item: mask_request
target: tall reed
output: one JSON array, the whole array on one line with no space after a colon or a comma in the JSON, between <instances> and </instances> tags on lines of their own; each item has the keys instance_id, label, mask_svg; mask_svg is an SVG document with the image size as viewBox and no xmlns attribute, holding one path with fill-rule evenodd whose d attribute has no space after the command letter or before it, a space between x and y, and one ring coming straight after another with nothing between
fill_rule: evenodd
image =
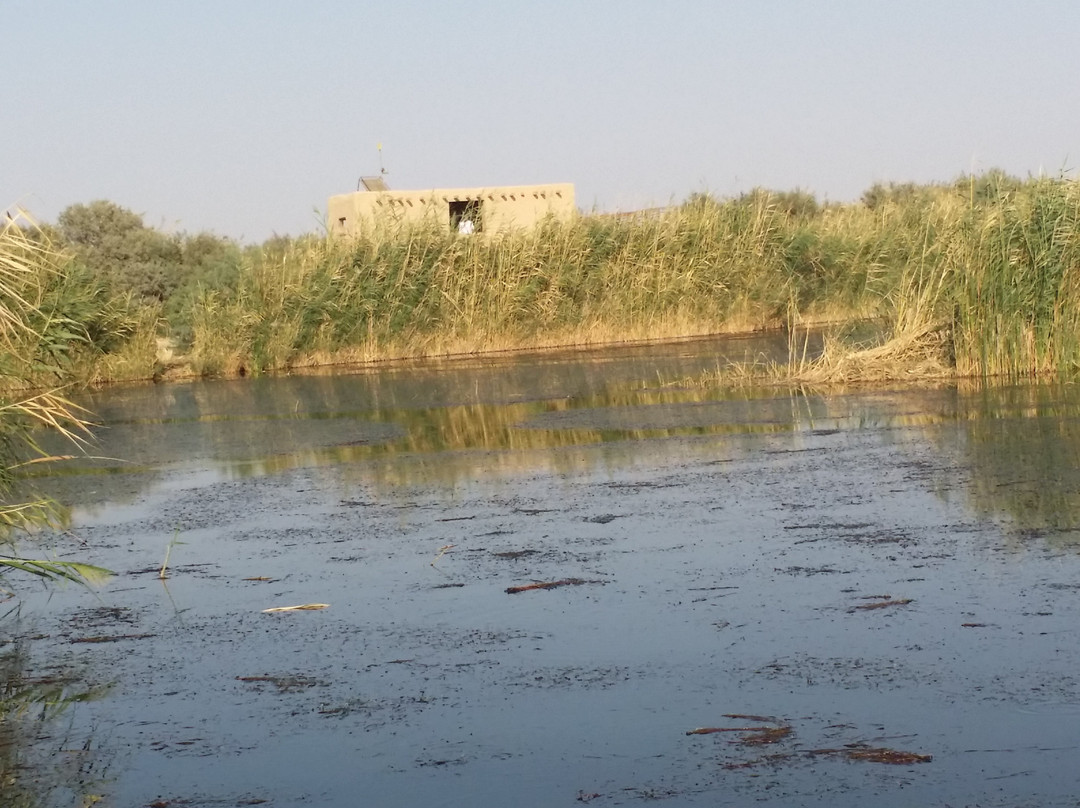
<instances>
[{"instance_id":1,"label":"tall reed","mask_svg":"<svg viewBox=\"0 0 1080 808\"><path fill-rule=\"evenodd\" d=\"M427 226L397 229L377 228L353 241L311 239L299 242L277 262L251 266L234 295L205 294L194 311L194 360L204 372L242 365L255 372L317 361L347 360L668 337L779 326L796 310L800 317L863 309L888 257L889 244L865 224L868 211L832 209L809 221L792 215L766 193L739 200L700 199L657 215L634 218L587 216L570 223L548 221L535 228L464 237Z\"/></svg>"},{"instance_id":2,"label":"tall reed","mask_svg":"<svg viewBox=\"0 0 1080 808\"><path fill-rule=\"evenodd\" d=\"M49 297L58 277L62 278L65 265L62 255L25 218L8 216L0 227L0 543L6 544L6 551L0 552L0 591L7 573L15 571L50 579L66 579L86 583L103 579L107 571L83 563L27 558L15 554L14 533L57 522L61 509L48 499L19 497L19 473L29 465L61 459L43 449L37 437L42 429L58 433L74 444L82 444L87 433L84 412L61 395L61 389L26 390L27 386L43 378L62 377L68 370L69 348L90 341L85 327L58 310Z\"/></svg>"},{"instance_id":3,"label":"tall reed","mask_svg":"<svg viewBox=\"0 0 1080 808\"><path fill-rule=\"evenodd\" d=\"M934 373L1011 376L1076 370L1080 365L1078 183L1062 179L1016 180L997 171L949 185L875 187L860 204L818 204L810 194L758 191L723 201L699 193L682 205L631 215L583 215L569 222L546 221L534 228L459 236L431 223L408 227L389 220L376 223L353 241L309 236L248 250L242 271L185 298L187 308L176 315L194 372L206 375L257 373L315 364L678 337L825 322L877 321L890 344L853 357L853 346L833 341L831 353L846 373L863 373L903 357L903 365L883 375ZM161 317L152 313L137 322L133 333L101 353L102 375L134 375L150 365L150 333Z\"/></svg>"},{"instance_id":4,"label":"tall reed","mask_svg":"<svg viewBox=\"0 0 1080 808\"><path fill-rule=\"evenodd\" d=\"M973 208L961 224L946 257L946 269L955 274L954 342L957 372L963 375L1032 375L1054 371L1070 372L1080 368L1080 187L1077 183L1042 180L1021 191L1002 192L990 205Z\"/></svg>"}]
</instances>

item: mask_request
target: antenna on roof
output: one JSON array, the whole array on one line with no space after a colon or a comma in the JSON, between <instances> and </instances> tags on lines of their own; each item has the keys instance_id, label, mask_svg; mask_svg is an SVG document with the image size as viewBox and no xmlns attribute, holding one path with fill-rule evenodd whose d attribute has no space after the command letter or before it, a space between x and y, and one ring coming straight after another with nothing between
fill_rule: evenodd
<instances>
[{"instance_id":1,"label":"antenna on roof","mask_svg":"<svg viewBox=\"0 0 1080 808\"><path fill-rule=\"evenodd\" d=\"M381 142L377 144L379 163L379 175L374 177L370 176L360 178L357 187L358 192L362 183L366 191L388 191L389 188L384 178L388 173L383 165L382 154L382 145Z\"/></svg>"}]
</instances>

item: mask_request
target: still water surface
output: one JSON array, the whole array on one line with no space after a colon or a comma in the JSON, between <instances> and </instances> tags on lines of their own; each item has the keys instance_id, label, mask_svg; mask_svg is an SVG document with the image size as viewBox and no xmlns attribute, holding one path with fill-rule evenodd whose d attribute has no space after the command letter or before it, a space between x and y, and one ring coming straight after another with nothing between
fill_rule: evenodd
<instances>
[{"instance_id":1,"label":"still water surface","mask_svg":"<svg viewBox=\"0 0 1080 808\"><path fill-rule=\"evenodd\" d=\"M119 571L97 600L78 591L28 595L21 626L33 659L54 661L111 690L66 712L62 745L85 745L86 765L51 797L59 805L75 781L117 806L184 805L631 805L658 799L668 805L943 806L1077 805L1080 738L1080 396L1068 385L928 389L708 391L672 383L725 361L750 359L781 348L765 337L596 352L401 366L366 373L110 389L86 400L101 420L95 459L75 461L41 484L72 507L72 530L57 539L57 551ZM326 602L324 610L265 614L266 607ZM565 585L510 594L505 590L540 582ZM169 577L157 578L168 551Z\"/></svg>"}]
</instances>

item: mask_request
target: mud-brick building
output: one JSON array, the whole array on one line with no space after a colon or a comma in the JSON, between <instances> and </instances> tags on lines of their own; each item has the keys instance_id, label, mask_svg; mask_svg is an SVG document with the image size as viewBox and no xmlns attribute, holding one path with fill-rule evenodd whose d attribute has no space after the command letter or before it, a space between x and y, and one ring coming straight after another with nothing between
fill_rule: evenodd
<instances>
[{"instance_id":1,"label":"mud-brick building","mask_svg":"<svg viewBox=\"0 0 1080 808\"><path fill-rule=\"evenodd\" d=\"M329 229L332 235L355 236L376 225L418 223L428 220L455 232L497 232L504 229L532 227L549 216L566 221L576 215L573 183L478 188L435 189L427 191L392 191L373 181L373 189L329 197L328 206Z\"/></svg>"}]
</instances>

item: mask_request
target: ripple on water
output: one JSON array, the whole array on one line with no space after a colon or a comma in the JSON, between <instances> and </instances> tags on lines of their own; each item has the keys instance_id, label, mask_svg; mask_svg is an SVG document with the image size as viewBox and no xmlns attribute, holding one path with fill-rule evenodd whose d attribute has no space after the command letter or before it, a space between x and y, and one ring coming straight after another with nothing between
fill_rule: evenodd
<instances>
[{"instance_id":1,"label":"ripple on water","mask_svg":"<svg viewBox=\"0 0 1080 808\"><path fill-rule=\"evenodd\" d=\"M1033 715L1054 715L1067 714L1071 715L1080 714L1080 702L1074 702L1055 700L1046 700L1017 705L1016 710L1021 713Z\"/></svg>"}]
</instances>

